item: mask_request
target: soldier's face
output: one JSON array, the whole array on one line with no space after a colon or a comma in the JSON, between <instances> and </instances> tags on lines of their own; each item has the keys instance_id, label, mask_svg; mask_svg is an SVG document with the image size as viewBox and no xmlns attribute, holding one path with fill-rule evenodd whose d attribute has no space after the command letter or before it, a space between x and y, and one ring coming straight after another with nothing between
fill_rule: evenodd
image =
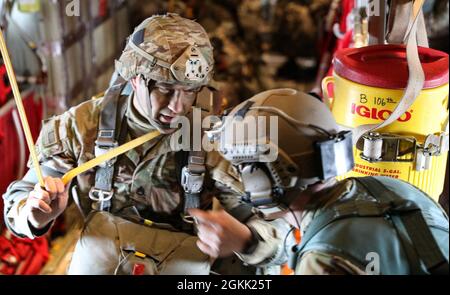
<instances>
[{"instance_id":1,"label":"soldier's face","mask_svg":"<svg viewBox=\"0 0 450 295\"><path fill-rule=\"evenodd\" d=\"M149 86L148 91L142 91L141 87L148 87L146 83L139 83L139 76L131 80L131 81L137 97L135 103L135 104L144 116L148 117L153 121L164 126L170 127L170 124L176 117L185 115L189 112L196 99L198 92L201 88L196 88L158 82ZM164 128L163 133L169 133L174 131L176 129Z\"/></svg>"},{"instance_id":2,"label":"soldier's face","mask_svg":"<svg viewBox=\"0 0 450 295\"><path fill-rule=\"evenodd\" d=\"M153 120L160 122L160 123L169 125L177 117L187 114L195 101L199 89L190 87L169 84L157 82L150 90L151 115Z\"/></svg>"}]
</instances>

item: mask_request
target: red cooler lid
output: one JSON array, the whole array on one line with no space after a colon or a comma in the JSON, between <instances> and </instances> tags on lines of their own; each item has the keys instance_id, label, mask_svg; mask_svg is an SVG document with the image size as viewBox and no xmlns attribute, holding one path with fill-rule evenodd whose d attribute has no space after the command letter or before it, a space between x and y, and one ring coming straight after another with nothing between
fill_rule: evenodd
<instances>
[{"instance_id":1,"label":"red cooler lid","mask_svg":"<svg viewBox=\"0 0 450 295\"><path fill-rule=\"evenodd\" d=\"M359 48L349 48L338 51L335 56L334 63L334 69L337 74L342 77L357 83L369 86L393 89L401 89L406 88L408 77L408 71L406 57L406 47L403 45L376 45ZM425 76L424 88L433 88L441 86L449 82L449 59L448 54L437 50L423 47L419 47L419 56L424 70Z\"/></svg>"}]
</instances>

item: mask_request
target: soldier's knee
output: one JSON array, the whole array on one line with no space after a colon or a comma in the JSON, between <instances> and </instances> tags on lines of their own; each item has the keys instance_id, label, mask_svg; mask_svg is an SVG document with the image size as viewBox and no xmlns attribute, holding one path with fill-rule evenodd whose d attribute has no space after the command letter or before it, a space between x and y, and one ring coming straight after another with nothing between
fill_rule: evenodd
<instances>
[{"instance_id":1,"label":"soldier's knee","mask_svg":"<svg viewBox=\"0 0 450 295\"><path fill-rule=\"evenodd\" d=\"M76 245L67 274L113 274L115 269L119 263L120 253L117 230L113 216L104 212L97 212L90 218L89 218L83 231Z\"/></svg>"}]
</instances>

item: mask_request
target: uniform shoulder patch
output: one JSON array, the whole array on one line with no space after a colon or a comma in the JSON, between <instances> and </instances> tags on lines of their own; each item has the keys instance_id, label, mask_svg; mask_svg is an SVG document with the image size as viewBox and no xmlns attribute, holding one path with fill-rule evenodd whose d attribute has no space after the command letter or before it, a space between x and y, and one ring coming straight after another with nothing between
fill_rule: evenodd
<instances>
[{"instance_id":1,"label":"uniform shoulder patch","mask_svg":"<svg viewBox=\"0 0 450 295\"><path fill-rule=\"evenodd\" d=\"M63 142L67 136L67 132L66 127L63 122L59 116L55 116L50 118L43 121L43 125L36 145L39 153L41 153L46 158L66 151L65 145Z\"/></svg>"},{"instance_id":2,"label":"uniform shoulder patch","mask_svg":"<svg viewBox=\"0 0 450 295\"><path fill-rule=\"evenodd\" d=\"M60 141L59 130L59 121L56 117L52 117L43 121L43 126L41 132L41 139L40 141L43 147L46 148L52 146L56 144Z\"/></svg>"}]
</instances>

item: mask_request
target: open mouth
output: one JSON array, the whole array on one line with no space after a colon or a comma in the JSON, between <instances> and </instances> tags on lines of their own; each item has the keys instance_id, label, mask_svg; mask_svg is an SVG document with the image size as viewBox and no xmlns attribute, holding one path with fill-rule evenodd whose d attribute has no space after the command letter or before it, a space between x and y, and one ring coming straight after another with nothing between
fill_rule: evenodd
<instances>
[{"instance_id":1,"label":"open mouth","mask_svg":"<svg viewBox=\"0 0 450 295\"><path fill-rule=\"evenodd\" d=\"M160 114L160 121L163 123L170 123L175 117L162 114Z\"/></svg>"}]
</instances>

